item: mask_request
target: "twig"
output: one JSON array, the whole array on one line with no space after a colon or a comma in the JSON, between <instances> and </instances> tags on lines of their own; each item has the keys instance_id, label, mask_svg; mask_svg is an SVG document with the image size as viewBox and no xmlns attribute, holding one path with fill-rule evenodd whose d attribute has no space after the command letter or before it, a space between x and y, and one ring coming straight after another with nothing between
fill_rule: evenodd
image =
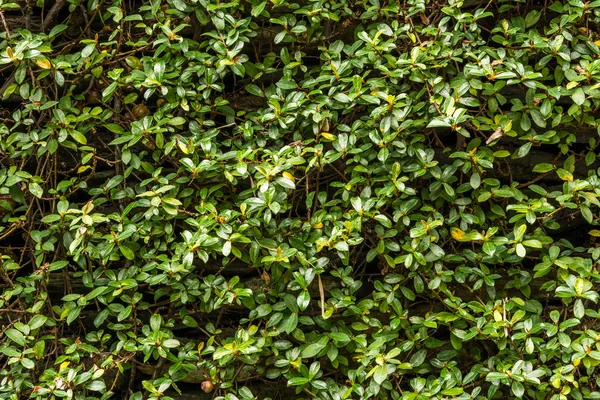
<instances>
[{"instance_id":1,"label":"twig","mask_svg":"<svg viewBox=\"0 0 600 400\"><path fill-rule=\"evenodd\" d=\"M321 302L321 315L324 319L325 317L325 299L324 290L320 274L316 276L318 277L319 290Z\"/></svg>"},{"instance_id":2,"label":"twig","mask_svg":"<svg viewBox=\"0 0 600 400\"><path fill-rule=\"evenodd\" d=\"M89 26L89 19L87 11L84 5L80 4L80 10L84 18L87 27L88 24Z\"/></svg>"},{"instance_id":3,"label":"twig","mask_svg":"<svg viewBox=\"0 0 600 400\"><path fill-rule=\"evenodd\" d=\"M68 3L66 0L58 0L51 8L45 18L42 22L42 30L47 33L48 29L51 29L53 24L57 18L59 13Z\"/></svg>"},{"instance_id":4,"label":"twig","mask_svg":"<svg viewBox=\"0 0 600 400\"><path fill-rule=\"evenodd\" d=\"M1 10L0 12L0 19L1 19L5 29L7 36L7 40L11 41L10 31L3 12Z\"/></svg>"},{"instance_id":5,"label":"twig","mask_svg":"<svg viewBox=\"0 0 600 400\"><path fill-rule=\"evenodd\" d=\"M26 0L26 16L25 25L27 30L31 30L31 26L32 12L31 0Z\"/></svg>"}]
</instances>

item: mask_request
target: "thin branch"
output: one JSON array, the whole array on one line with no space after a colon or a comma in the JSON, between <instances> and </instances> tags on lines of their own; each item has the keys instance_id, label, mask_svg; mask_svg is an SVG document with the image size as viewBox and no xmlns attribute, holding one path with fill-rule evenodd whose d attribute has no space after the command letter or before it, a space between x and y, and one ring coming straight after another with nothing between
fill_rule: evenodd
<instances>
[{"instance_id":1,"label":"thin branch","mask_svg":"<svg viewBox=\"0 0 600 400\"><path fill-rule=\"evenodd\" d=\"M46 18L42 21L42 25L43 31L47 33L48 30L52 28L54 23L57 18L60 11L68 4L67 0L58 0L51 8L46 16Z\"/></svg>"},{"instance_id":2,"label":"thin branch","mask_svg":"<svg viewBox=\"0 0 600 400\"><path fill-rule=\"evenodd\" d=\"M0 19L1 19L5 29L7 36L7 40L11 41L11 37L9 27L4 16L4 14L1 10L0 12Z\"/></svg>"}]
</instances>

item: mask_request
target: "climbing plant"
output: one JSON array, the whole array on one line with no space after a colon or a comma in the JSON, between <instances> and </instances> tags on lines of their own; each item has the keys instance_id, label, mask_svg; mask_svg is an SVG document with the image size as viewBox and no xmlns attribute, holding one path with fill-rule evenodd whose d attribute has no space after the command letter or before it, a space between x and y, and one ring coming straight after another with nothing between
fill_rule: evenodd
<instances>
[{"instance_id":1,"label":"climbing plant","mask_svg":"<svg viewBox=\"0 0 600 400\"><path fill-rule=\"evenodd\" d=\"M284 397L302 399L599 399L600 315L598 309L600 184L597 154L600 119L600 1L358 0L0 0L0 99L0 399L155 399L196 398L242 400Z\"/></svg>"}]
</instances>

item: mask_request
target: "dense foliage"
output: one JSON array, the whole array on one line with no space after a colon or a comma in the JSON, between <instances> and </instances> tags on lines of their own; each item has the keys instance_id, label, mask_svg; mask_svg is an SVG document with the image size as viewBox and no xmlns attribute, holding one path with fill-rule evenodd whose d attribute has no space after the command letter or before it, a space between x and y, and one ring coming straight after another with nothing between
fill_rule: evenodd
<instances>
[{"instance_id":1,"label":"dense foliage","mask_svg":"<svg viewBox=\"0 0 600 400\"><path fill-rule=\"evenodd\" d=\"M258 0L0 0L0 73L2 106L0 113L0 398L165 399L186 395L227 400L275 397L331 399L429 399L456 398L599 399L600 314L598 310L600 185L597 156L600 100L600 1Z\"/></svg>"}]
</instances>

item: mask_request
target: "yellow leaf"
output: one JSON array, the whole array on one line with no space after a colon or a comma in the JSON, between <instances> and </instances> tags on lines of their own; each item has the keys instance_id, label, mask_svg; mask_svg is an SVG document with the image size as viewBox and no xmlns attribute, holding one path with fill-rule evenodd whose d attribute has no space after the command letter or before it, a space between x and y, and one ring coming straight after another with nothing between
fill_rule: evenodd
<instances>
[{"instance_id":1,"label":"yellow leaf","mask_svg":"<svg viewBox=\"0 0 600 400\"><path fill-rule=\"evenodd\" d=\"M465 238L466 233L460 229L458 228L453 228L455 227L451 228L451 234L454 239L458 241L463 242L469 241L469 240Z\"/></svg>"},{"instance_id":2,"label":"yellow leaf","mask_svg":"<svg viewBox=\"0 0 600 400\"><path fill-rule=\"evenodd\" d=\"M596 40L598 41L594 41L594 44L598 46L600 46L600 40Z\"/></svg>"},{"instance_id":3,"label":"yellow leaf","mask_svg":"<svg viewBox=\"0 0 600 400\"><path fill-rule=\"evenodd\" d=\"M61 363L59 368L59 372L63 371L64 369L68 367L70 363L69 361L64 361L66 362Z\"/></svg>"},{"instance_id":4,"label":"yellow leaf","mask_svg":"<svg viewBox=\"0 0 600 400\"><path fill-rule=\"evenodd\" d=\"M560 378L557 378L551 382L552 386L556 387L554 388L558 388L562 385L561 384Z\"/></svg>"},{"instance_id":5,"label":"yellow leaf","mask_svg":"<svg viewBox=\"0 0 600 400\"><path fill-rule=\"evenodd\" d=\"M568 89L572 89L578 86L579 84L580 83L576 81L572 81L570 82L566 85L567 90Z\"/></svg>"},{"instance_id":6,"label":"yellow leaf","mask_svg":"<svg viewBox=\"0 0 600 400\"><path fill-rule=\"evenodd\" d=\"M189 151L186 145L180 141L177 141L178 146L183 153L185 154L189 154Z\"/></svg>"},{"instance_id":7,"label":"yellow leaf","mask_svg":"<svg viewBox=\"0 0 600 400\"><path fill-rule=\"evenodd\" d=\"M78 174L83 172L92 167L88 166L90 165L83 165L85 166L80 166L77 171Z\"/></svg>"},{"instance_id":8,"label":"yellow leaf","mask_svg":"<svg viewBox=\"0 0 600 400\"><path fill-rule=\"evenodd\" d=\"M495 321L498 322L503 320L503 317L501 313L497 310L495 310L493 314L494 318Z\"/></svg>"},{"instance_id":9,"label":"yellow leaf","mask_svg":"<svg viewBox=\"0 0 600 400\"><path fill-rule=\"evenodd\" d=\"M598 230L592 230L588 233L592 236L595 237L600 237L600 231Z\"/></svg>"},{"instance_id":10,"label":"yellow leaf","mask_svg":"<svg viewBox=\"0 0 600 400\"><path fill-rule=\"evenodd\" d=\"M292 181L293 182L295 182L295 179L293 175L287 172L283 172L282 175L286 178Z\"/></svg>"},{"instance_id":11,"label":"yellow leaf","mask_svg":"<svg viewBox=\"0 0 600 400\"><path fill-rule=\"evenodd\" d=\"M321 132L321 134L325 139L333 141L336 138L335 135L332 134L327 132Z\"/></svg>"},{"instance_id":12,"label":"yellow leaf","mask_svg":"<svg viewBox=\"0 0 600 400\"><path fill-rule=\"evenodd\" d=\"M39 59L35 61L38 66L43 69L50 69L52 66L49 60L47 59Z\"/></svg>"}]
</instances>

